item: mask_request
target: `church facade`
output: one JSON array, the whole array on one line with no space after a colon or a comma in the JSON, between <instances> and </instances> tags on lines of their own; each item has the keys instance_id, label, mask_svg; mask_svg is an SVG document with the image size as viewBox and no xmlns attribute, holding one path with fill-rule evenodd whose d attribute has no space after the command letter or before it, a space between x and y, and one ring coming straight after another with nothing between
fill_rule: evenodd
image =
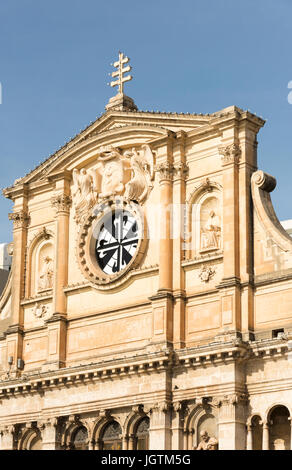
<instances>
[{"instance_id":1,"label":"church facade","mask_svg":"<svg viewBox=\"0 0 292 470\"><path fill-rule=\"evenodd\" d=\"M13 263L8 281L0 299L0 421L1 449L127 449L170 449L191 450L202 445L200 436L207 432L218 449L290 449L292 405L292 241L279 222L272 207L270 195L276 184L275 179L257 168L257 136L265 121L255 115L233 106L210 115L140 112L122 90L109 103L103 115L34 170L3 191L13 202Z\"/></svg>"}]
</instances>

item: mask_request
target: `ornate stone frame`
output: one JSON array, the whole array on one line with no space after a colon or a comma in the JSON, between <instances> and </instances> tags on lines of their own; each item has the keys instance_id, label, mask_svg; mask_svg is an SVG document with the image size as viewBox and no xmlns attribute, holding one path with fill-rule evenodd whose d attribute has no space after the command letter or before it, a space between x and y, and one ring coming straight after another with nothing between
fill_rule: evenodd
<instances>
[{"instance_id":1,"label":"ornate stone frame","mask_svg":"<svg viewBox=\"0 0 292 470\"><path fill-rule=\"evenodd\" d=\"M125 276L124 281L128 280L126 274L130 269L137 268L144 256L147 246L147 234L146 219L142 210L141 206L120 196L104 200L96 205L91 212L78 232L77 247L77 258L79 267L85 278L91 282L102 288L106 287L113 288L121 284L121 278ZM139 226L140 238L138 244L136 253L128 265L124 269L113 275L108 275L102 271L98 265L95 254L95 245L97 237L94 235L98 233L102 221L105 215L116 209L121 209L126 210L135 216Z\"/></svg>"}]
</instances>

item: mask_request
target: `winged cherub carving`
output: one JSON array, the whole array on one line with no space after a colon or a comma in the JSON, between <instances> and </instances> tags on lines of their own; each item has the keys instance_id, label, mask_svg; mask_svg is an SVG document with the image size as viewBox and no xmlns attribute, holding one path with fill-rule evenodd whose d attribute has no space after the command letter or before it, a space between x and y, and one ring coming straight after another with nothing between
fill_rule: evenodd
<instances>
[{"instance_id":1,"label":"winged cherub carving","mask_svg":"<svg viewBox=\"0 0 292 470\"><path fill-rule=\"evenodd\" d=\"M131 171L132 173L130 181L125 185L125 192L124 196L129 199L142 203L144 202L151 188L153 187L151 182L153 178L154 174L153 154L149 146L149 145L142 145L142 150L138 151L134 148L125 152L123 157L129 158L131 163Z\"/></svg>"}]
</instances>

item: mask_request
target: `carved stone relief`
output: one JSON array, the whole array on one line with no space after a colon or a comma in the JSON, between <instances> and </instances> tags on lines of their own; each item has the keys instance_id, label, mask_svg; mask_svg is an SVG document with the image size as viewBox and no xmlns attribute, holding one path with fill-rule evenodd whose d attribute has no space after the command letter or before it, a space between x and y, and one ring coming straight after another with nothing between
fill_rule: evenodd
<instances>
[{"instance_id":1,"label":"carved stone relief","mask_svg":"<svg viewBox=\"0 0 292 470\"><path fill-rule=\"evenodd\" d=\"M73 176L72 195L75 212L75 219L78 225L83 222L94 205L102 200L116 196L122 196L128 200L143 203L146 199L152 187L152 182L154 175L154 161L153 154L149 146L145 144L138 148L127 149L124 153L120 150L111 146L103 147L98 150L98 161L95 169L89 169L73 170Z\"/></svg>"},{"instance_id":2,"label":"carved stone relief","mask_svg":"<svg viewBox=\"0 0 292 470\"><path fill-rule=\"evenodd\" d=\"M43 318L47 315L48 311L48 307L45 305L39 304L37 303L34 308L33 311L34 316L37 318Z\"/></svg>"},{"instance_id":3,"label":"carved stone relief","mask_svg":"<svg viewBox=\"0 0 292 470\"><path fill-rule=\"evenodd\" d=\"M46 256L42 261L42 266L40 271L38 287L39 287L39 290L47 290L52 288L53 286L53 273L54 275L53 266L53 259L48 256Z\"/></svg>"},{"instance_id":4,"label":"carved stone relief","mask_svg":"<svg viewBox=\"0 0 292 470\"><path fill-rule=\"evenodd\" d=\"M44 243L40 248L38 252L37 275L37 292L47 291L53 288L54 269L53 252L53 247L52 243Z\"/></svg>"},{"instance_id":5,"label":"carved stone relief","mask_svg":"<svg viewBox=\"0 0 292 470\"><path fill-rule=\"evenodd\" d=\"M199 274L201 281L206 283L210 281L214 275L215 275L216 271L213 267L209 266L203 266Z\"/></svg>"},{"instance_id":6,"label":"carved stone relief","mask_svg":"<svg viewBox=\"0 0 292 470\"><path fill-rule=\"evenodd\" d=\"M217 198L210 198L205 201L201 208L201 216L200 220L201 226L201 230L200 249L203 251L211 249L221 249L221 218L219 214L219 206Z\"/></svg>"}]
</instances>

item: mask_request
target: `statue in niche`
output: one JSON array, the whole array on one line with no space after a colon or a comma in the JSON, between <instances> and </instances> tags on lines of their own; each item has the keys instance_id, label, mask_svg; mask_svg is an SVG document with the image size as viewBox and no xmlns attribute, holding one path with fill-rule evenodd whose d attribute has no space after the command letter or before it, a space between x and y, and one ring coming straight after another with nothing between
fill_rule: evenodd
<instances>
[{"instance_id":1,"label":"statue in niche","mask_svg":"<svg viewBox=\"0 0 292 470\"><path fill-rule=\"evenodd\" d=\"M148 145L142 145L142 152L138 152L135 147L131 151L127 151L123 154L126 158L130 158L132 175L131 176L131 180L126 184L124 196L128 199L133 200L139 202L144 202L152 186L151 180L152 180L154 174L153 163L153 155L151 150Z\"/></svg>"},{"instance_id":2,"label":"statue in niche","mask_svg":"<svg viewBox=\"0 0 292 470\"><path fill-rule=\"evenodd\" d=\"M200 433L200 437L201 439L199 444L196 449L197 450L218 450L218 441L216 438L212 437L211 438L206 430L202 430Z\"/></svg>"},{"instance_id":3,"label":"statue in niche","mask_svg":"<svg viewBox=\"0 0 292 470\"><path fill-rule=\"evenodd\" d=\"M201 249L203 250L207 249L218 248L217 249L221 247L221 228L220 217L216 214L214 210L210 210L209 216L205 225L201 230Z\"/></svg>"},{"instance_id":4,"label":"statue in niche","mask_svg":"<svg viewBox=\"0 0 292 470\"><path fill-rule=\"evenodd\" d=\"M39 290L44 290L51 289L53 286L53 273L54 275L53 266L53 259L48 256L46 256L43 260L43 265L40 273L39 280Z\"/></svg>"},{"instance_id":5,"label":"statue in niche","mask_svg":"<svg viewBox=\"0 0 292 470\"><path fill-rule=\"evenodd\" d=\"M73 169L73 180L72 193L73 201L75 209L75 218L78 224L81 220L83 215L87 213L94 205L97 199L97 193L98 189L97 178L96 172L91 170L81 169L80 171L77 169Z\"/></svg>"}]
</instances>

